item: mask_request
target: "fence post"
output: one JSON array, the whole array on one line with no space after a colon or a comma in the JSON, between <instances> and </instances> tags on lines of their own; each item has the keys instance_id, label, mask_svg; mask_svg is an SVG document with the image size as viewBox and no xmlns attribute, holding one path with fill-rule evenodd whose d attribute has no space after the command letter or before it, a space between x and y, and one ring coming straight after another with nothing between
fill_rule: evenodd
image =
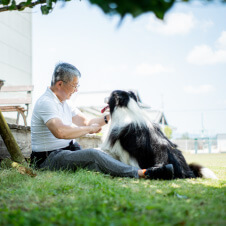
<instances>
[{"instance_id":1,"label":"fence post","mask_svg":"<svg viewBox=\"0 0 226 226\"><path fill-rule=\"evenodd\" d=\"M208 141L208 148L210 154L211 152L211 140L209 136Z\"/></svg>"},{"instance_id":2,"label":"fence post","mask_svg":"<svg viewBox=\"0 0 226 226\"><path fill-rule=\"evenodd\" d=\"M197 138L193 139L195 140L195 154L197 154L198 150L198 139Z\"/></svg>"}]
</instances>

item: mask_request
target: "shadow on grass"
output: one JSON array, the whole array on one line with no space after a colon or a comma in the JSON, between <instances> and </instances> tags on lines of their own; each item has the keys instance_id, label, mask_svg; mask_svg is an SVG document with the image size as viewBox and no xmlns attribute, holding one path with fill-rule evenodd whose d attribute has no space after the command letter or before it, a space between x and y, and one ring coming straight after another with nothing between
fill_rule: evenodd
<instances>
[{"instance_id":1,"label":"shadow on grass","mask_svg":"<svg viewBox=\"0 0 226 226\"><path fill-rule=\"evenodd\" d=\"M39 172L36 178L19 175L12 171L0 172L0 225L86 225L175 225L223 225L225 222L225 181L221 180L217 181L213 180L195 179L165 181L143 180L124 178L114 178L99 173L89 172L85 170L79 170L75 173L71 172L50 172L52 171Z\"/></svg>"}]
</instances>

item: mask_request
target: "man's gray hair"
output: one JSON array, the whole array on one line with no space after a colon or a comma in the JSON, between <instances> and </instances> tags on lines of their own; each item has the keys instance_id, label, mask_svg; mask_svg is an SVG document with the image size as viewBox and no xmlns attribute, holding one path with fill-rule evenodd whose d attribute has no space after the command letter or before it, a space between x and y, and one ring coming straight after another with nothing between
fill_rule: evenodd
<instances>
[{"instance_id":1,"label":"man's gray hair","mask_svg":"<svg viewBox=\"0 0 226 226\"><path fill-rule=\"evenodd\" d=\"M81 75L78 69L74 66L68 63L58 63L55 67L54 72L52 77L51 86L55 85L58 81L70 82L72 81L74 77L81 77Z\"/></svg>"}]
</instances>

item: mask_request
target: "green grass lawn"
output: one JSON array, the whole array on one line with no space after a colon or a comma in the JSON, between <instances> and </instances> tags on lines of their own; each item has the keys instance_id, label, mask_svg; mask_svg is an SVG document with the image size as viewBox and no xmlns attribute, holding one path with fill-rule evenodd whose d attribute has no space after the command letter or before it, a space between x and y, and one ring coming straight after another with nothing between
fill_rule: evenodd
<instances>
[{"instance_id":1,"label":"green grass lawn","mask_svg":"<svg viewBox=\"0 0 226 226\"><path fill-rule=\"evenodd\" d=\"M214 171L220 180L200 179L189 179L183 180L161 181L142 180L126 178L112 178L110 176L84 170L79 170L75 173L71 172L52 172L48 171L42 172L37 172L37 177L33 178L18 173L14 170L0 170L0 225L92 225L202 225L226 225L226 196L225 192L226 172L226 154L200 154L196 155L186 155L187 161L200 163L208 167Z\"/></svg>"}]
</instances>

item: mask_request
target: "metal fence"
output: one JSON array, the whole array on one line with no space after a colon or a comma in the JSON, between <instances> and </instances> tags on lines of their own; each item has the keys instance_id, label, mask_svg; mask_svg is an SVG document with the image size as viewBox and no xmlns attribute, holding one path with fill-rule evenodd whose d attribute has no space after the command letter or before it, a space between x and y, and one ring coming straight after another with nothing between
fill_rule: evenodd
<instances>
[{"instance_id":1,"label":"metal fence","mask_svg":"<svg viewBox=\"0 0 226 226\"><path fill-rule=\"evenodd\" d=\"M213 138L207 137L203 137L205 138L186 139L177 139L172 141L179 146L177 147L182 151L192 153L219 153L226 152L226 139L220 139L217 137Z\"/></svg>"}]
</instances>

